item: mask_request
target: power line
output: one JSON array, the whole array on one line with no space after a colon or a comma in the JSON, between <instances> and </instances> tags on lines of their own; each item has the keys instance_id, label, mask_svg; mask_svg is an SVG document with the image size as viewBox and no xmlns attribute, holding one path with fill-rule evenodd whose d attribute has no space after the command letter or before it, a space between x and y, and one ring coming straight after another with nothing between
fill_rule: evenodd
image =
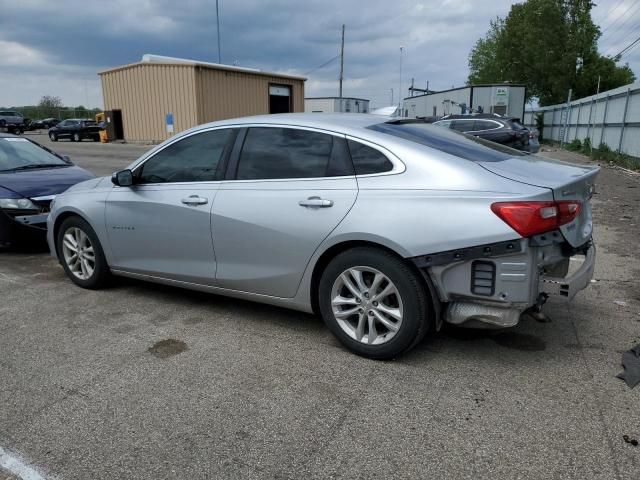
<instances>
[{"instance_id":1,"label":"power line","mask_svg":"<svg viewBox=\"0 0 640 480\"><path fill-rule=\"evenodd\" d=\"M637 6L640 1L640 0L637 0L629 6L626 10L617 17L607 26L603 29L601 33L603 34L610 28L614 25L622 18L626 15L629 10L634 7Z\"/></svg>"},{"instance_id":2,"label":"power line","mask_svg":"<svg viewBox=\"0 0 640 480\"><path fill-rule=\"evenodd\" d=\"M610 46L605 50L604 55L608 55L617 49L619 44L626 41L629 38L638 30L638 25L635 23L629 27L631 28L626 29L623 34L619 36L616 36L616 40L609 40Z\"/></svg>"},{"instance_id":3,"label":"power line","mask_svg":"<svg viewBox=\"0 0 640 480\"><path fill-rule=\"evenodd\" d=\"M625 20L615 29L611 31L607 37L611 43L611 41L617 41L621 38L625 37L629 31L635 29L636 27L635 23L637 14L640 12L636 7L636 10L627 15ZM615 35L623 30L622 29L630 22L632 22L631 28L626 30L623 36ZM635 6L640 7L640 2ZM604 37L604 34L601 35Z\"/></svg>"},{"instance_id":4,"label":"power line","mask_svg":"<svg viewBox=\"0 0 640 480\"><path fill-rule=\"evenodd\" d=\"M315 71L328 65L332 62L338 59L341 55L339 54L334 57L320 65L308 71L303 73L303 75L307 75Z\"/></svg>"},{"instance_id":5,"label":"power line","mask_svg":"<svg viewBox=\"0 0 640 480\"><path fill-rule=\"evenodd\" d=\"M638 37L632 42L624 48L616 55L612 58L615 58L620 57L634 48L639 42L640 44L640 37Z\"/></svg>"}]
</instances>

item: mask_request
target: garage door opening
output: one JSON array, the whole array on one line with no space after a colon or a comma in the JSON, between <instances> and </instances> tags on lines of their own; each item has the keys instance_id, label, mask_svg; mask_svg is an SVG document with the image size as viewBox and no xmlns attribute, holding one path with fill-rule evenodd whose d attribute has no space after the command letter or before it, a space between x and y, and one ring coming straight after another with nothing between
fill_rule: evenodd
<instances>
[{"instance_id":1,"label":"garage door opening","mask_svg":"<svg viewBox=\"0 0 640 480\"><path fill-rule=\"evenodd\" d=\"M291 87L284 85L269 85L269 114L286 113L291 112Z\"/></svg>"}]
</instances>

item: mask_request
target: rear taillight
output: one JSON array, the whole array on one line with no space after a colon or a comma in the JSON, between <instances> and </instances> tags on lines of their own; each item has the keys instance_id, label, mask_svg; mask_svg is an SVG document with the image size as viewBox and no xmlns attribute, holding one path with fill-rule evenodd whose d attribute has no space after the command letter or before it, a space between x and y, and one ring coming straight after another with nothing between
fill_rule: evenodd
<instances>
[{"instance_id":1,"label":"rear taillight","mask_svg":"<svg viewBox=\"0 0 640 480\"><path fill-rule=\"evenodd\" d=\"M571 222L576 218L580 211L581 205L580 201L560 201L556 202L524 201L518 202L499 202L491 205L492 211L519 234L524 237L528 237L534 235L550 231Z\"/></svg>"}]
</instances>

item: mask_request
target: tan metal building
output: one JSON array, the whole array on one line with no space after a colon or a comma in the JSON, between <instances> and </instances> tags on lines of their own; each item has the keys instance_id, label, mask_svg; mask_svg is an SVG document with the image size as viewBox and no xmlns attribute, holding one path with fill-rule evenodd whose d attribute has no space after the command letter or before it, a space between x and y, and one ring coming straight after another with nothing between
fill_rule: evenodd
<instances>
[{"instance_id":1,"label":"tan metal building","mask_svg":"<svg viewBox=\"0 0 640 480\"><path fill-rule=\"evenodd\" d=\"M101 79L107 129L110 139L121 139L132 142L160 142L178 132L200 124L218 120L257 114L304 112L304 77L265 72L259 70L146 54L141 62L125 65L99 72Z\"/></svg>"}]
</instances>

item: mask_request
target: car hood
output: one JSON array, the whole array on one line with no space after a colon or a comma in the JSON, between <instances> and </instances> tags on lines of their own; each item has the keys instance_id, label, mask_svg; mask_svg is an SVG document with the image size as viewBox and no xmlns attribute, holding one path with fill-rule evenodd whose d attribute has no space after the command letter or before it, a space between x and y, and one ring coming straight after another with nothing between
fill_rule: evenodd
<instances>
[{"instance_id":1,"label":"car hood","mask_svg":"<svg viewBox=\"0 0 640 480\"><path fill-rule=\"evenodd\" d=\"M24 197L30 198L42 196L55 195L62 193L70 187L81 182L95 177L91 173L77 166L64 167L0 173L0 187L10 190Z\"/></svg>"}]
</instances>

